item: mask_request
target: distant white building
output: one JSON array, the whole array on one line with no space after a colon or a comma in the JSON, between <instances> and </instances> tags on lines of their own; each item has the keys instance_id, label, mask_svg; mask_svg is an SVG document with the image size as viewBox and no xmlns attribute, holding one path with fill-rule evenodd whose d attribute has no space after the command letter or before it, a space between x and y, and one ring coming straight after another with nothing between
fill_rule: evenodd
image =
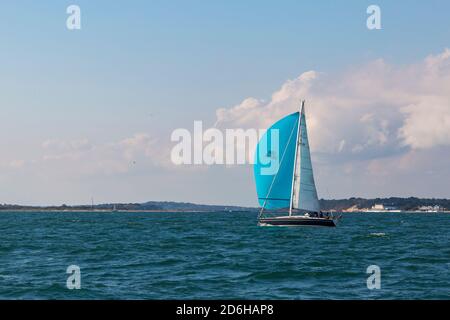
<instances>
[{"instance_id":1,"label":"distant white building","mask_svg":"<svg viewBox=\"0 0 450 320\"><path fill-rule=\"evenodd\" d=\"M384 205L382 204L376 204L370 209L375 210L380 210L384 211L385 209Z\"/></svg>"},{"instance_id":2,"label":"distant white building","mask_svg":"<svg viewBox=\"0 0 450 320\"><path fill-rule=\"evenodd\" d=\"M442 211L442 209L439 205L436 205L432 206L423 206L419 207L419 209L418 210L422 212L438 212Z\"/></svg>"},{"instance_id":3,"label":"distant white building","mask_svg":"<svg viewBox=\"0 0 450 320\"><path fill-rule=\"evenodd\" d=\"M366 211L369 212L400 212L402 211L396 208L391 206L391 207L384 206L383 204L375 204L375 205L371 207L371 208Z\"/></svg>"}]
</instances>

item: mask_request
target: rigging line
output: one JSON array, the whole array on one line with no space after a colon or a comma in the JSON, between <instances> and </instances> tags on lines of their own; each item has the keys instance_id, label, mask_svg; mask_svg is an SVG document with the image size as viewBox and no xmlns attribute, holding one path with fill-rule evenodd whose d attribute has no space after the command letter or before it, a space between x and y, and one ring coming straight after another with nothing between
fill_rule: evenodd
<instances>
[{"instance_id":1,"label":"rigging line","mask_svg":"<svg viewBox=\"0 0 450 320\"><path fill-rule=\"evenodd\" d=\"M266 197L269 196L271 191L274 184L274 182L279 172L279 170L283 162L286 152L291 140L294 130L296 126L299 121L300 117L296 120L296 121L292 129L287 143L282 155L277 172L274 177L272 181L267 194ZM267 197L266 200L264 202L259 214L258 219L261 218L264 208L267 202Z\"/></svg>"}]
</instances>

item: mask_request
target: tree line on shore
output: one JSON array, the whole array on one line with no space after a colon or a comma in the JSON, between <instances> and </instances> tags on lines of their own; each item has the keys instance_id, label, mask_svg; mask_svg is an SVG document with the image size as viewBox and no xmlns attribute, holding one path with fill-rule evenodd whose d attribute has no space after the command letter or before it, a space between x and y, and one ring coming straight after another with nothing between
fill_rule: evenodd
<instances>
[{"instance_id":1,"label":"tree line on shore","mask_svg":"<svg viewBox=\"0 0 450 320\"><path fill-rule=\"evenodd\" d=\"M159 201L150 201L143 203L112 203L92 205L85 205L37 206L29 206L5 204L0 204L0 210L81 210L85 211L92 210L106 210L129 211L203 211L207 212L216 211L255 211L259 208L251 207L215 205L205 205L181 202ZM370 208L376 204L382 204L386 207L390 207L406 211L412 211L424 206L438 206L444 210L450 210L450 199L440 199L428 198L428 199L413 197L405 198L391 197L389 198L378 198L370 199L360 198L338 199L326 200L321 198L320 203L322 210L334 210L339 211L354 207L362 209L366 208Z\"/></svg>"},{"instance_id":2,"label":"tree line on shore","mask_svg":"<svg viewBox=\"0 0 450 320\"><path fill-rule=\"evenodd\" d=\"M438 206L443 209L450 210L450 199L421 198L413 197L406 198L394 197L389 198L376 198L372 199L358 198L354 198L334 200L327 200L321 199L320 202L322 210L335 210L339 211L354 207L362 209L366 208L370 208L377 204L381 204L385 206L405 211L413 211L425 206Z\"/></svg>"}]
</instances>

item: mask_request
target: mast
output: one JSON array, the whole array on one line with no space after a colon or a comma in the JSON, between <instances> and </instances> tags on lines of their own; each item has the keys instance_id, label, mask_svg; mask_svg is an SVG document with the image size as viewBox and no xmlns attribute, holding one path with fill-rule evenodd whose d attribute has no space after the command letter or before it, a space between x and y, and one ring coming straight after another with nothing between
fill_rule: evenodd
<instances>
[{"instance_id":1,"label":"mast","mask_svg":"<svg viewBox=\"0 0 450 320\"><path fill-rule=\"evenodd\" d=\"M293 173L292 177L291 192L290 203L289 212L289 216L292 216L294 189L295 182L296 178L296 171L297 165L298 151L300 143L299 142L299 138L301 138L300 133L302 115L304 108L305 100L302 100L301 105L301 109L299 113L298 126L297 130L296 145L294 160Z\"/></svg>"}]
</instances>

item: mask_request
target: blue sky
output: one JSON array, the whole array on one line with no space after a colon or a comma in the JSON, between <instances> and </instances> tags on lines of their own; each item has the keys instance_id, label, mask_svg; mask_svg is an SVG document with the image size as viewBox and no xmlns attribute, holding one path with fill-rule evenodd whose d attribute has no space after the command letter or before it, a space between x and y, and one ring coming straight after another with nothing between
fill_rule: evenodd
<instances>
[{"instance_id":1,"label":"blue sky","mask_svg":"<svg viewBox=\"0 0 450 320\"><path fill-rule=\"evenodd\" d=\"M109 151L100 157L95 151L139 134L146 134L149 138L170 146L170 133L177 127L191 128L194 120L202 120L211 125L215 124L217 108L231 108L249 97L268 100L285 82L311 70L329 75L326 85L333 86L336 80L379 59L396 68L420 64L428 55L438 55L450 46L449 1L439 1L155 1L10 1L0 3L0 34L2 41L0 53L0 116L3 121L0 130L0 182L3 186L0 202L34 204L87 203L92 195L98 202L162 200L171 200L252 205L256 204L250 168L206 168L200 176L196 171L165 168L146 164L136 168L100 173L91 168L85 168L78 174L72 163L44 165L42 160L51 152L42 147L55 140L62 150L75 140L95 149L87 158L80 156L79 161L109 162ZM394 189L371 185L353 190L355 181L362 185L365 178L357 175L341 189L339 182L345 178L338 175L325 177L317 173L319 189L325 197L405 195L426 196L450 196L442 190L443 182L434 188L404 186L396 183ZM366 27L366 8L371 4L380 5L382 17L382 30L369 31ZM66 30L66 7L71 4L80 5L82 29L77 31ZM179 184L192 185L190 189L174 186ZM439 144L445 154L448 146ZM218 187L210 188L212 181Z\"/></svg>"}]
</instances>

